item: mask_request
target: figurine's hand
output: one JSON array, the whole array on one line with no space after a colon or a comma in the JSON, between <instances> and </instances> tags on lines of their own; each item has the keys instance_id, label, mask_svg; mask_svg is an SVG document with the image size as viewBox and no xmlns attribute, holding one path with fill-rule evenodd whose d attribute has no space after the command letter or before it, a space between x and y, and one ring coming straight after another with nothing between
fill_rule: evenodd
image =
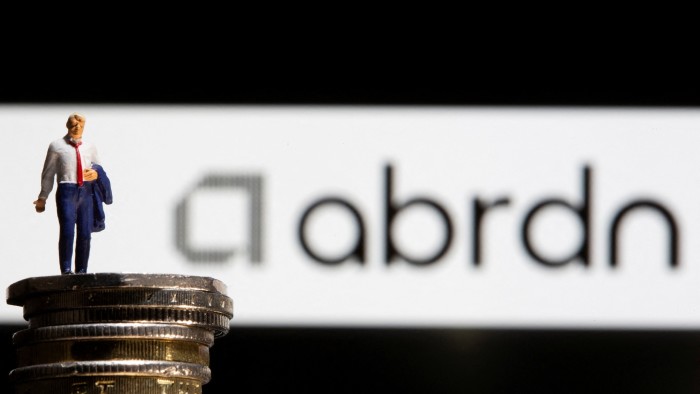
<instances>
[{"instance_id":1,"label":"figurine's hand","mask_svg":"<svg viewBox=\"0 0 700 394\"><path fill-rule=\"evenodd\" d=\"M91 169L85 169L83 172L83 180L86 181L93 181L97 179L98 178L98 174L95 170Z\"/></svg>"},{"instance_id":2,"label":"figurine's hand","mask_svg":"<svg viewBox=\"0 0 700 394\"><path fill-rule=\"evenodd\" d=\"M45 199L38 199L32 203L36 204L35 205L35 208L36 212L40 213L45 211L45 207L46 201Z\"/></svg>"}]
</instances>

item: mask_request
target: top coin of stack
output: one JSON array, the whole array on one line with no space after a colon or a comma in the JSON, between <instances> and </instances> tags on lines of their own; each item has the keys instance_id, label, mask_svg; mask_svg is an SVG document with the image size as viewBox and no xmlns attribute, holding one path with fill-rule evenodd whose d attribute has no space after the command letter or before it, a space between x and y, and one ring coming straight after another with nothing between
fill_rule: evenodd
<instances>
[{"instance_id":1,"label":"top coin of stack","mask_svg":"<svg viewBox=\"0 0 700 394\"><path fill-rule=\"evenodd\" d=\"M23 307L23 315L29 327L14 334L13 341L17 349L17 368L9 372L17 394L40 393L65 394L120 393L159 394L199 394L211 377L209 366L209 350L216 338L227 334L233 313L233 300L226 295L226 286L219 280L206 277L160 274L98 273L27 278L8 286L6 303Z\"/></svg>"}]
</instances>

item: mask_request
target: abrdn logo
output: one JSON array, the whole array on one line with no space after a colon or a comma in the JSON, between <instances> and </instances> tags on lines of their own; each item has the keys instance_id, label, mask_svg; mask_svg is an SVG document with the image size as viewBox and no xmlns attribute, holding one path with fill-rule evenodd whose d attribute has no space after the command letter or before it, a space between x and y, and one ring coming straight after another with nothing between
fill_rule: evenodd
<instances>
[{"instance_id":1,"label":"abrdn logo","mask_svg":"<svg viewBox=\"0 0 700 394\"><path fill-rule=\"evenodd\" d=\"M471 211L469 215L454 216L447 208L429 196L396 196L394 192L394 166L389 162L383 169L383 193L381 197L383 212L383 225L380 244L383 248L383 263L388 265L401 262L417 266L428 266L439 262L453 245L455 218L467 217L471 228L471 238L467 240L469 253L468 263L477 267L484 263L482 252L482 229L492 212L500 210L507 211L512 201L510 194L487 200L477 195L465 201L464 205ZM544 196L526 209L522 214L520 225L520 240L528 257L536 263L546 267L557 268L573 264L579 264L587 267L591 265L591 220L595 194L592 185L595 170L589 165L584 165L580 172L580 197L572 201L554 196ZM350 202L347 196L330 195L316 198L300 209L299 219L296 225L297 240L302 251L316 263L330 266L345 263L367 264L367 220L359 207ZM258 175L206 175L190 193L186 193L176 207L176 247L192 262L225 262L234 255L236 248L198 249L191 245L188 223L190 199L197 193L206 190L236 189L247 193L249 203L247 207L250 225L247 236L250 261L257 264L263 261L263 245L261 237L261 220L263 205L262 177ZM636 212L647 211L657 215L665 225L667 252L667 264L674 269L679 266L679 230L677 222L671 210L659 202L649 198L635 198L619 202L607 225L607 265L616 268L622 259L620 255L620 236L625 221ZM582 236L568 255L557 259L545 256L533 241L532 230L533 223L543 211L551 207L563 208L580 224ZM443 236L434 247L435 252L427 256L413 256L401 249L395 240L394 234L397 229L397 217L417 207L427 209L444 227ZM347 212L353 219L355 234L349 248L332 256L320 253L321 246L308 236L307 226L312 217L323 214L322 207L333 206ZM273 220L269 221L275 226L281 225Z\"/></svg>"}]
</instances>

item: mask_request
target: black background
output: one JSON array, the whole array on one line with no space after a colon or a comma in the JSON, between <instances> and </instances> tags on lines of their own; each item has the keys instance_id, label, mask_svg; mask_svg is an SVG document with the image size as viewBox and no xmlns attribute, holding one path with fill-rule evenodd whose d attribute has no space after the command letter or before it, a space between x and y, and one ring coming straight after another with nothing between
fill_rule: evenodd
<instances>
[{"instance_id":1,"label":"black background","mask_svg":"<svg viewBox=\"0 0 700 394\"><path fill-rule=\"evenodd\" d=\"M600 49L599 43L586 44L586 37L540 48L514 34L506 40L486 45L475 36L433 47L434 40L395 40L370 46L352 36L310 48L280 35L259 46L260 52L241 49L256 46L240 38L204 48L188 40L149 41L133 48L112 39L108 45L15 45L6 49L0 102L8 104L78 103L171 104L313 104L368 105L646 106L699 107L700 87L693 65L681 50L650 51L649 41L630 47L630 40ZM212 381L204 387L204 393L369 393L373 392L476 393L688 393L700 391L700 331L534 329L344 328L293 327L234 327L229 334L217 341L212 349ZM11 334L24 326L3 326L3 369L9 372L14 365Z\"/></svg>"},{"instance_id":2,"label":"black background","mask_svg":"<svg viewBox=\"0 0 700 394\"><path fill-rule=\"evenodd\" d=\"M693 331L636 331L546 330L373 328L359 329L337 328L304 328L234 327L225 337L217 339L211 350L212 380L203 387L206 394L229 393L396 393L401 392L446 393L695 393L700 389L700 333ZM11 334L25 326L2 327L3 347L3 369L10 372L13 361Z\"/></svg>"}]
</instances>

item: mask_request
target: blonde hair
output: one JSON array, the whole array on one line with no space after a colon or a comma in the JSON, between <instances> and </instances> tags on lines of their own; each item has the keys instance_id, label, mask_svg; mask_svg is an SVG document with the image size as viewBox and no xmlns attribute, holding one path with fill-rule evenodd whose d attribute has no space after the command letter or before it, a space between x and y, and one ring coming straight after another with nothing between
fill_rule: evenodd
<instances>
[{"instance_id":1,"label":"blonde hair","mask_svg":"<svg viewBox=\"0 0 700 394\"><path fill-rule=\"evenodd\" d=\"M75 119L80 123L83 125L85 124L85 116L79 113L75 112L70 115L69 116L66 122L66 127L69 128L71 119Z\"/></svg>"}]
</instances>

